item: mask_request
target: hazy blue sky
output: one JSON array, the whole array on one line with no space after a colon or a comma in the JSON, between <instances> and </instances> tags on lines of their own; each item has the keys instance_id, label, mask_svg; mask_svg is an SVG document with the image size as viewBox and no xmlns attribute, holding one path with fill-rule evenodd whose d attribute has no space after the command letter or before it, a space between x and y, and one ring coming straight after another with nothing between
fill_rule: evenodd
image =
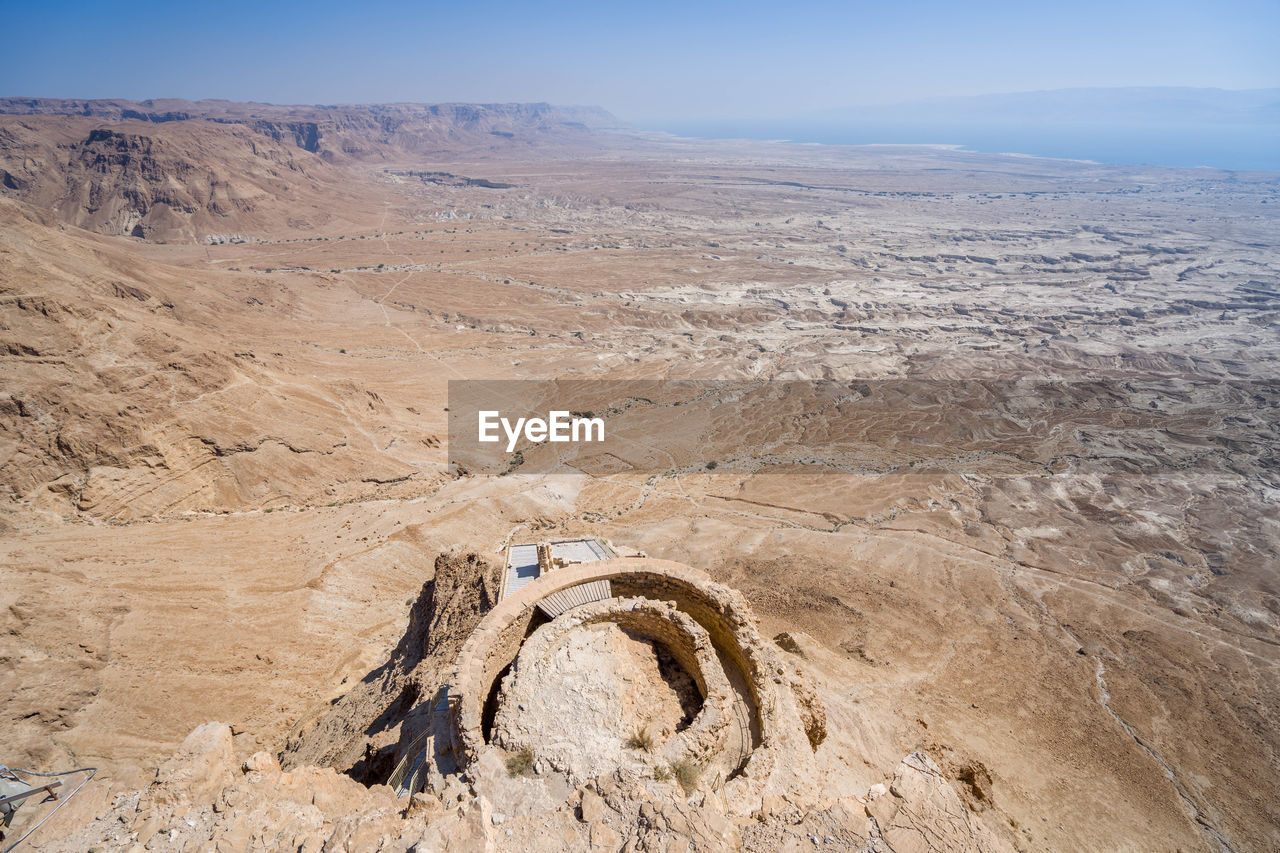
<instances>
[{"instance_id":1,"label":"hazy blue sky","mask_svg":"<svg viewBox=\"0 0 1280 853\"><path fill-rule=\"evenodd\" d=\"M1280 86L1280 4L1277 0L1008 2L724 2L416 2L165 2L22 3L0 0L5 33L0 58L0 95L75 97L211 97L291 103L406 101L532 101L599 104L630 120L731 116L785 116L817 109L927 97L1081 86L1171 85L1252 88Z\"/></svg>"}]
</instances>

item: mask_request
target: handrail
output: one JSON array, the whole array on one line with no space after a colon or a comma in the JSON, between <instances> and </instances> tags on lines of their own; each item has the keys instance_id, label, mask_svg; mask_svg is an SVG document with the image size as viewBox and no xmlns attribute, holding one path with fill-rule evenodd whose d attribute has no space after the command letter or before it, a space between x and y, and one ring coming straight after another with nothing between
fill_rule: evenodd
<instances>
[{"instance_id":1,"label":"handrail","mask_svg":"<svg viewBox=\"0 0 1280 853\"><path fill-rule=\"evenodd\" d=\"M19 773L27 775L59 780L58 784L62 784L59 778L77 773L88 773L86 777L62 799L58 803L53 809L25 832L21 837L5 848L0 853L8 853L15 849L64 805L88 782L95 776L97 771L97 767L88 767L51 773L44 773L17 768L11 768L0 765L0 774L5 774L23 784L29 784L19 777ZM45 786L32 790L46 790ZM57 797L50 791L50 796Z\"/></svg>"},{"instance_id":2,"label":"handrail","mask_svg":"<svg viewBox=\"0 0 1280 853\"><path fill-rule=\"evenodd\" d=\"M406 749L404 755L388 777L386 784L396 790L398 795L401 788L407 788L409 796L415 792L417 777L426 761L425 748L425 741L435 733L433 724L428 726L414 738ZM443 708L446 712L452 697L448 684L440 686L432 698L432 716L439 714ZM405 776L411 769L413 771L406 784ZM418 756L422 757L421 761L416 760Z\"/></svg>"},{"instance_id":3,"label":"handrail","mask_svg":"<svg viewBox=\"0 0 1280 853\"><path fill-rule=\"evenodd\" d=\"M61 787L63 783L60 779L56 779L42 786L28 787L26 791L21 791L3 796L0 796L0 806L7 805L11 803L18 803L35 794L43 791L52 796L56 796L52 789L57 787Z\"/></svg>"},{"instance_id":4,"label":"handrail","mask_svg":"<svg viewBox=\"0 0 1280 853\"><path fill-rule=\"evenodd\" d=\"M408 746L403 757L388 777L386 784L394 789L399 789L404 781L404 776L411 762L419 752L425 741L431 733L429 729L419 734Z\"/></svg>"}]
</instances>

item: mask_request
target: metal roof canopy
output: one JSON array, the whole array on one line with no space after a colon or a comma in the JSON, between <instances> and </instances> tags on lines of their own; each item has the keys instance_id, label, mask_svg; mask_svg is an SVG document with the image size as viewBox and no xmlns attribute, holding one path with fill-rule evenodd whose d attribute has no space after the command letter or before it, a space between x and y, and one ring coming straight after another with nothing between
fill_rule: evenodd
<instances>
[{"instance_id":1,"label":"metal roof canopy","mask_svg":"<svg viewBox=\"0 0 1280 853\"><path fill-rule=\"evenodd\" d=\"M616 556L610 547L596 538L558 540L543 544L528 543L508 545L503 584L502 598L515 593L526 584L540 576L544 570L553 570L557 564L570 565L611 559ZM544 549L543 555L550 565L543 566L539 550Z\"/></svg>"},{"instance_id":2,"label":"metal roof canopy","mask_svg":"<svg viewBox=\"0 0 1280 853\"><path fill-rule=\"evenodd\" d=\"M605 546L597 540L593 538L550 542L552 558L562 560L567 564L585 563L608 559L612 556L608 552Z\"/></svg>"},{"instance_id":3,"label":"metal roof canopy","mask_svg":"<svg viewBox=\"0 0 1280 853\"><path fill-rule=\"evenodd\" d=\"M540 573L537 549L537 545L533 544L511 545L508 552L504 584L503 597L513 594L526 584L538 577Z\"/></svg>"}]
</instances>

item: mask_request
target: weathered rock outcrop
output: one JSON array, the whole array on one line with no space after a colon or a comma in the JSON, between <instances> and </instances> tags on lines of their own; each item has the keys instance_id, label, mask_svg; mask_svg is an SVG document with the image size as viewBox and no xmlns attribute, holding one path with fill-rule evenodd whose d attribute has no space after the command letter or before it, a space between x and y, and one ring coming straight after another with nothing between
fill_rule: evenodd
<instances>
[{"instance_id":1,"label":"weathered rock outcrop","mask_svg":"<svg viewBox=\"0 0 1280 853\"><path fill-rule=\"evenodd\" d=\"M998 853L1013 849L965 807L929 757L916 751L905 758L888 784L878 783L864 796L846 797L801 810L785 797L775 797L754 815L736 815L711 791L687 798L675 783L658 783L621 771L579 789L557 807L520 814L522 800L517 789L501 800L466 792L446 803L422 794L398 800L386 786L364 787L332 769L309 766L286 771L265 751L237 763L232 754L230 728L210 722L195 729L147 788L118 795L107 812L72 834L41 845L49 853L76 853L91 849L130 851L361 851L367 853L600 850L605 851L750 851L756 853L809 850Z\"/></svg>"},{"instance_id":2,"label":"weathered rock outcrop","mask_svg":"<svg viewBox=\"0 0 1280 853\"><path fill-rule=\"evenodd\" d=\"M312 153L319 132L302 124L218 124L201 120L153 124L130 120L106 124L95 118L44 116L0 117L0 192L53 212L64 222L105 234L137 237L160 242L190 242L209 234L258 231L286 224L306 209L308 226L315 227L333 219L333 213L319 211L316 201L323 197L335 202L343 196L341 172Z\"/></svg>"},{"instance_id":3,"label":"weathered rock outcrop","mask_svg":"<svg viewBox=\"0 0 1280 853\"><path fill-rule=\"evenodd\" d=\"M0 98L0 193L55 211L63 221L106 234L131 236L159 242L185 242L220 234L261 232L301 222L304 209L306 229L322 226L349 202L343 182L368 182L367 176L334 169L334 165L356 161L387 161L475 149L526 147L550 142L593 145L592 131L619 126L615 118L595 108L565 108L542 104L397 104L335 107L283 106L206 101L135 102Z\"/></svg>"},{"instance_id":4,"label":"weathered rock outcrop","mask_svg":"<svg viewBox=\"0 0 1280 853\"><path fill-rule=\"evenodd\" d=\"M286 769L314 764L333 768L369 785L385 782L395 762L398 742L412 742L424 727L432 697L466 638L497 599L497 569L476 554L441 554L435 560L434 577L426 582L410 611L408 627L387 662L362 680L331 707L327 703L319 714L308 716L297 724L279 758Z\"/></svg>"}]
</instances>

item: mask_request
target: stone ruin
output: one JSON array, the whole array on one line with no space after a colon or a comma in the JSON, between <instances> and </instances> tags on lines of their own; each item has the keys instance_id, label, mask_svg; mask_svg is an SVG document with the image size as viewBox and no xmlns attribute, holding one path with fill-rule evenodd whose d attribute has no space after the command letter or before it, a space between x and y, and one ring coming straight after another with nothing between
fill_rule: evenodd
<instances>
[{"instance_id":1,"label":"stone ruin","mask_svg":"<svg viewBox=\"0 0 1280 853\"><path fill-rule=\"evenodd\" d=\"M674 772L687 790L713 789L748 812L771 790L788 790L812 768L812 753L825 737L825 712L812 684L772 644L762 641L744 598L686 565L648 558L619 558L558 568L525 585L486 614L462 647L451 680L433 696L430 723L410 744L390 782L404 793L445 791L464 777L481 791L488 780L498 787L523 755L536 776L561 777L553 786L569 789L619 769L663 779ZM613 596L575 607L550 620L538 605L551 596L607 580ZM683 712L661 719L664 702Z\"/></svg>"},{"instance_id":2,"label":"stone ruin","mask_svg":"<svg viewBox=\"0 0 1280 853\"><path fill-rule=\"evenodd\" d=\"M1014 848L968 807L930 756L913 750L886 779L860 794L832 778L826 713L810 677L798 669L813 641L799 633L764 642L743 596L686 565L650 558L615 558L552 568L504 596L496 569L475 555L445 554L411 611L407 631L387 662L319 714L299 723L283 751L236 759L229 726L212 722L196 728L147 788L117 795L107 810L81 829L45 846L52 853L93 849L203 851L279 850L461 853L465 851L749 851L809 850L1010 852Z\"/></svg>"}]
</instances>

